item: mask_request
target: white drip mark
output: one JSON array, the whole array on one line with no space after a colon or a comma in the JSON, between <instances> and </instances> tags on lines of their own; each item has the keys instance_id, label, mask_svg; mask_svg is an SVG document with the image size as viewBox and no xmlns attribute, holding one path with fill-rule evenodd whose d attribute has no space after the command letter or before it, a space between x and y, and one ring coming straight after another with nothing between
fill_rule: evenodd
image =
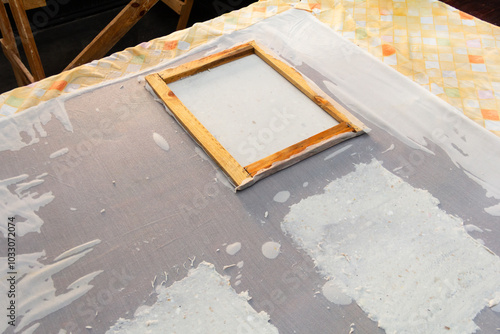
<instances>
[{"instance_id":1,"label":"white drip mark","mask_svg":"<svg viewBox=\"0 0 500 334\"><path fill-rule=\"evenodd\" d=\"M289 198L290 196L290 192L288 191L280 191L274 196L273 200L276 202L282 203L286 202Z\"/></svg>"},{"instance_id":2,"label":"white drip mark","mask_svg":"<svg viewBox=\"0 0 500 334\"><path fill-rule=\"evenodd\" d=\"M325 157L324 160L325 161L329 160L340 154L349 149L352 147L352 144L350 144L346 146L340 149L339 149ZM354 152L353 154L355 154Z\"/></svg>"},{"instance_id":3,"label":"white drip mark","mask_svg":"<svg viewBox=\"0 0 500 334\"><path fill-rule=\"evenodd\" d=\"M266 258L270 259L274 259L279 255L281 246L278 242L270 241L265 243L264 243L261 248L262 253Z\"/></svg>"},{"instance_id":4,"label":"white drip mark","mask_svg":"<svg viewBox=\"0 0 500 334\"><path fill-rule=\"evenodd\" d=\"M236 242L231 244L226 247L226 252L230 255L234 255L240 251L241 247L242 246L240 242Z\"/></svg>"},{"instance_id":5,"label":"white drip mark","mask_svg":"<svg viewBox=\"0 0 500 334\"><path fill-rule=\"evenodd\" d=\"M394 144L391 144L389 148L388 148L382 152L380 153L385 153L389 151L394 150L395 146Z\"/></svg>"},{"instance_id":6,"label":"white drip mark","mask_svg":"<svg viewBox=\"0 0 500 334\"><path fill-rule=\"evenodd\" d=\"M164 137L155 132L154 134L153 132L153 138L155 142L159 147L165 151L169 151L170 147L168 143Z\"/></svg>"},{"instance_id":7,"label":"white drip mark","mask_svg":"<svg viewBox=\"0 0 500 334\"><path fill-rule=\"evenodd\" d=\"M66 147L64 148L63 148L50 154L49 158L53 159L61 156L68 153L69 151L70 150Z\"/></svg>"}]
</instances>

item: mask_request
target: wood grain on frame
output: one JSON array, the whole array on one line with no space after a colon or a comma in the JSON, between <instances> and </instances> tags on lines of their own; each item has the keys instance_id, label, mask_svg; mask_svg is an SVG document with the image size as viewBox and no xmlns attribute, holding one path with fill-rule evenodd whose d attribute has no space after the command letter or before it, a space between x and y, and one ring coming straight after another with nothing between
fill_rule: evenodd
<instances>
[{"instance_id":1,"label":"wood grain on frame","mask_svg":"<svg viewBox=\"0 0 500 334\"><path fill-rule=\"evenodd\" d=\"M248 43L253 46L255 54L259 56L264 61L279 73L303 93L324 110L340 123L345 122L349 124L355 132L362 130L353 124L352 125L348 118L328 101L319 95L313 90L309 86L307 82L299 72L281 61L268 54L254 42Z\"/></svg>"},{"instance_id":2,"label":"wood grain on frame","mask_svg":"<svg viewBox=\"0 0 500 334\"><path fill-rule=\"evenodd\" d=\"M297 160L297 156L305 155L301 159L305 159L308 155L303 153L309 148L321 146L337 137L341 141L350 137L341 138L343 134L351 132L354 136L363 132L363 126L358 121L354 122L347 117L348 112L339 104L334 105L316 93L298 71L268 54L252 41L188 63L147 76L146 79L155 92L172 112L175 117L191 136L204 148L207 153L222 169L237 187L252 180L255 175L264 170L272 170L274 165L290 159ZM267 157L243 167L231 155L203 125L186 107L170 89L168 84L203 71L231 62L254 53L269 65L331 116L339 122L339 124L279 151Z\"/></svg>"},{"instance_id":3,"label":"wood grain on frame","mask_svg":"<svg viewBox=\"0 0 500 334\"><path fill-rule=\"evenodd\" d=\"M253 45L247 44L240 45L206 57L192 61L174 68L168 69L159 73L159 74L166 84L179 80L185 77L190 76L209 69L213 68L244 57L254 53Z\"/></svg>"},{"instance_id":4,"label":"wood grain on frame","mask_svg":"<svg viewBox=\"0 0 500 334\"><path fill-rule=\"evenodd\" d=\"M299 154L307 148L320 143L337 135L347 132L352 132L352 128L345 122L339 124L301 141L260 160L245 166L245 170L252 176L256 174L261 170L269 168L278 161L286 160L295 155Z\"/></svg>"},{"instance_id":5,"label":"wood grain on frame","mask_svg":"<svg viewBox=\"0 0 500 334\"><path fill-rule=\"evenodd\" d=\"M174 114L176 118L184 128L204 149L207 153L224 171L234 184L238 185L251 176L245 170L203 125L199 121L185 106L163 81L161 77L157 74L147 75L146 79L156 93L165 103Z\"/></svg>"}]
</instances>

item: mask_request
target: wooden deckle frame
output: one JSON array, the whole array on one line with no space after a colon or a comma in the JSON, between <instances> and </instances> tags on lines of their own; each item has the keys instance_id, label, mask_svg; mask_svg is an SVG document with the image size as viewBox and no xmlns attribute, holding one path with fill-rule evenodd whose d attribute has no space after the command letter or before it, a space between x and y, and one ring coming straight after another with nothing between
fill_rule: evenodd
<instances>
[{"instance_id":1,"label":"wooden deckle frame","mask_svg":"<svg viewBox=\"0 0 500 334\"><path fill-rule=\"evenodd\" d=\"M311 89L301 74L288 65L265 52L262 48L252 41L185 64L146 76L147 81L157 95L172 112L174 116L185 129L220 167L231 180L238 191L254 183L259 179L291 165L340 142L364 133L364 125L339 104L335 103L335 106ZM187 108L167 85L181 79L244 57L253 54L258 56L336 120L339 124L246 166L241 166L237 161Z\"/></svg>"}]
</instances>

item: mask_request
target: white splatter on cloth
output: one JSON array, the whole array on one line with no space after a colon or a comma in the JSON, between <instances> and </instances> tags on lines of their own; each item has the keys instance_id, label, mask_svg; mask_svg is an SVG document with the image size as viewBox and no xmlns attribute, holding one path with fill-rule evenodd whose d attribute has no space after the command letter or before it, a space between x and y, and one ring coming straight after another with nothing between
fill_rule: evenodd
<instances>
[{"instance_id":1,"label":"white splatter on cloth","mask_svg":"<svg viewBox=\"0 0 500 334\"><path fill-rule=\"evenodd\" d=\"M191 269L187 277L180 281L174 283L169 287L161 287L157 288L158 298L156 303L151 306L143 306L137 310L133 320L121 319L105 333L110 334L126 333L131 334L138 333L142 334L169 333L217 333L221 334L248 333L278 333L277 329L268 322L269 316L264 312L257 313L248 303L249 297L247 292L237 293L230 287L228 277L220 276L211 264L202 261L196 269Z\"/></svg>"}]
</instances>

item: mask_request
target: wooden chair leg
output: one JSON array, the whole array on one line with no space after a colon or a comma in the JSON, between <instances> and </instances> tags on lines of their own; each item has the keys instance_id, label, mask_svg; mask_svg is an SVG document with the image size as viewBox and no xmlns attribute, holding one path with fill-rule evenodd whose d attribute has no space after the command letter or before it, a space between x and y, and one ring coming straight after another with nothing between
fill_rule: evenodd
<instances>
[{"instance_id":1,"label":"wooden chair leg","mask_svg":"<svg viewBox=\"0 0 500 334\"><path fill-rule=\"evenodd\" d=\"M12 14L16 23L21 40L33 76L36 81L43 79L45 76L43 68L39 54L37 49L29 22L25 12L22 0L10 0L9 2Z\"/></svg>"},{"instance_id":2,"label":"wooden chair leg","mask_svg":"<svg viewBox=\"0 0 500 334\"><path fill-rule=\"evenodd\" d=\"M0 41L4 54L11 64L13 69L17 84L20 86L24 85L24 80L22 75L16 68L13 62L15 57L19 58L19 52L17 48L13 31L12 27L10 23L4 3L0 0L0 30L3 37Z\"/></svg>"},{"instance_id":3,"label":"wooden chair leg","mask_svg":"<svg viewBox=\"0 0 500 334\"><path fill-rule=\"evenodd\" d=\"M11 64L18 86L23 86L35 82L35 80L29 71L26 67L22 62L17 52L17 48L13 49L9 46L7 44L4 39L0 39L0 43L4 54Z\"/></svg>"},{"instance_id":4,"label":"wooden chair leg","mask_svg":"<svg viewBox=\"0 0 500 334\"><path fill-rule=\"evenodd\" d=\"M160 0L132 0L95 38L94 38L94 39L64 70L68 70L75 67L89 62L93 60L102 58L132 27L136 23Z\"/></svg>"},{"instance_id":5,"label":"wooden chair leg","mask_svg":"<svg viewBox=\"0 0 500 334\"><path fill-rule=\"evenodd\" d=\"M184 0L184 3L181 10L179 14L180 16L177 27L177 30L181 30L186 28L190 14L194 1L195 0Z\"/></svg>"},{"instance_id":6,"label":"wooden chair leg","mask_svg":"<svg viewBox=\"0 0 500 334\"><path fill-rule=\"evenodd\" d=\"M3 1L0 1L0 30L2 34L4 42L4 43L10 47L14 46L16 51L16 53L19 57L19 53L15 44L15 39L12 27L10 23L8 15L4 4Z\"/></svg>"},{"instance_id":7,"label":"wooden chair leg","mask_svg":"<svg viewBox=\"0 0 500 334\"><path fill-rule=\"evenodd\" d=\"M17 26L22 43L33 75L29 71L20 59L14 36L3 1L0 0L0 27L3 37L0 41L2 49L12 66L19 86L43 79L45 76L40 57L34 40L33 35L23 4L23 0L9 0L12 13ZM75 67L103 57L159 0L132 0L64 70L68 70ZM180 15L177 27L177 30L184 29L187 24L194 0L161 0Z\"/></svg>"},{"instance_id":8,"label":"wooden chair leg","mask_svg":"<svg viewBox=\"0 0 500 334\"><path fill-rule=\"evenodd\" d=\"M180 30L186 28L189 17L194 1L195 0L163 0L161 1L167 5L178 14L180 15L179 22L178 20L177 30Z\"/></svg>"},{"instance_id":9,"label":"wooden chair leg","mask_svg":"<svg viewBox=\"0 0 500 334\"><path fill-rule=\"evenodd\" d=\"M43 7L47 6L47 4L46 0L23 0L24 9L27 10Z\"/></svg>"}]
</instances>

